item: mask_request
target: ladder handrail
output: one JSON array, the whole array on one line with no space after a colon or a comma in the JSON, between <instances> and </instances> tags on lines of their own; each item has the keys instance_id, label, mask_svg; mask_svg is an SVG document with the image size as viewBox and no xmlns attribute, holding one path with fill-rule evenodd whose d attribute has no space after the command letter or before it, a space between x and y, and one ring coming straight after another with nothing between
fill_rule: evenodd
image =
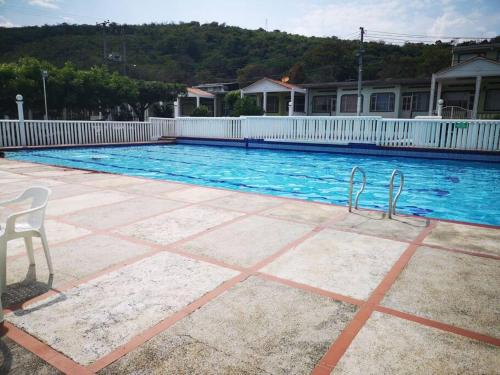
<instances>
[{"instance_id":1,"label":"ladder handrail","mask_svg":"<svg viewBox=\"0 0 500 375\"><path fill-rule=\"evenodd\" d=\"M351 172L349 190L349 212L352 212L352 197L354 180L354 176L356 171L360 171L362 173L363 179L363 184L361 188L358 192L355 199L355 209L359 208L358 207L358 202L360 194L365 190L366 182L366 174L363 168L359 167L360 166L355 166L352 170Z\"/></svg>"},{"instance_id":2,"label":"ladder handrail","mask_svg":"<svg viewBox=\"0 0 500 375\"><path fill-rule=\"evenodd\" d=\"M396 210L397 202L402 191L404 186L404 174L399 170L398 169L394 169L391 175L389 186L389 204L388 215L389 219L393 217L391 216L396 214ZM400 179L400 183L398 191L393 201L393 196L394 180L396 175L399 175Z\"/></svg>"}]
</instances>

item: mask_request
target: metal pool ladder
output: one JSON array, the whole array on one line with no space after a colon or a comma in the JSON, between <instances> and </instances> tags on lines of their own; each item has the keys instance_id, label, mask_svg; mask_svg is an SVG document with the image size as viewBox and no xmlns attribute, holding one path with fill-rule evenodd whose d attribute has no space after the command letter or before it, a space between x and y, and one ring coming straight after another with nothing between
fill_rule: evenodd
<instances>
[{"instance_id":1,"label":"metal pool ladder","mask_svg":"<svg viewBox=\"0 0 500 375\"><path fill-rule=\"evenodd\" d=\"M350 177L349 194L349 212L352 212L352 197L353 191L354 177L357 170L361 173L362 173L363 179L363 183L361 189L357 192L354 206L356 210L358 207L358 202L360 194L364 191L366 184L366 174L363 168L356 166L352 169Z\"/></svg>"},{"instance_id":2,"label":"metal pool ladder","mask_svg":"<svg viewBox=\"0 0 500 375\"><path fill-rule=\"evenodd\" d=\"M388 218L391 219L392 215L396 215L396 210L397 202L402 191L404 187L404 175L400 170L396 169L392 172L389 185L389 199ZM398 191L393 201L393 196L394 180L396 175L399 175L400 179L400 182Z\"/></svg>"}]
</instances>

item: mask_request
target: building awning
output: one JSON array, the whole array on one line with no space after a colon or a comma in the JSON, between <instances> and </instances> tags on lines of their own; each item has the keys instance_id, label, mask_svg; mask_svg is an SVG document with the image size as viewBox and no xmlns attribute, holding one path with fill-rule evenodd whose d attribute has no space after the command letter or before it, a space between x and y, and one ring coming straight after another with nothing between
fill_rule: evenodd
<instances>
[{"instance_id":1,"label":"building awning","mask_svg":"<svg viewBox=\"0 0 500 375\"><path fill-rule=\"evenodd\" d=\"M214 94L208 92L197 88L192 87L188 87L187 90L187 97L193 97L208 98L212 99L214 98Z\"/></svg>"},{"instance_id":2,"label":"building awning","mask_svg":"<svg viewBox=\"0 0 500 375\"><path fill-rule=\"evenodd\" d=\"M240 90L245 94L253 94L265 92L292 92L305 93L306 89L296 85L275 80L268 78L263 78L245 87Z\"/></svg>"},{"instance_id":3,"label":"building awning","mask_svg":"<svg viewBox=\"0 0 500 375\"><path fill-rule=\"evenodd\" d=\"M475 57L448 68L442 70L434 74L435 79L439 80L449 78L467 78L481 76L481 77L500 76L500 63L496 61L482 57Z\"/></svg>"}]
</instances>

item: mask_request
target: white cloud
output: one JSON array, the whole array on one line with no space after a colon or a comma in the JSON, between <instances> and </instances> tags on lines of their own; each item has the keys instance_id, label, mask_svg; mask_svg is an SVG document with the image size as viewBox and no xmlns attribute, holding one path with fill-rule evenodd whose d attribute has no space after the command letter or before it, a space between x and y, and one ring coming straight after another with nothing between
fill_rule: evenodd
<instances>
[{"instance_id":1,"label":"white cloud","mask_svg":"<svg viewBox=\"0 0 500 375\"><path fill-rule=\"evenodd\" d=\"M0 16L0 27L15 27L16 25L9 20L3 16Z\"/></svg>"},{"instance_id":2,"label":"white cloud","mask_svg":"<svg viewBox=\"0 0 500 375\"><path fill-rule=\"evenodd\" d=\"M45 8L55 9L58 9L59 7L57 3L57 0L29 0L28 4Z\"/></svg>"},{"instance_id":3,"label":"white cloud","mask_svg":"<svg viewBox=\"0 0 500 375\"><path fill-rule=\"evenodd\" d=\"M309 5L307 10L302 16L291 21L290 28L292 32L312 36L320 36L357 37L360 25L366 28L368 40L384 39L378 31L393 33L432 36L436 35L455 36L479 36L490 37L499 34L500 15L490 14L486 11L479 11L480 7L471 12L459 11L456 5L456 1L444 0L439 1L427 0L416 1L398 0L380 0L376 2L367 0L352 2L341 0L336 0L327 5ZM399 43L395 38L405 39L405 37L392 36L392 40L386 38L388 42ZM421 40L436 39L429 37Z\"/></svg>"}]
</instances>

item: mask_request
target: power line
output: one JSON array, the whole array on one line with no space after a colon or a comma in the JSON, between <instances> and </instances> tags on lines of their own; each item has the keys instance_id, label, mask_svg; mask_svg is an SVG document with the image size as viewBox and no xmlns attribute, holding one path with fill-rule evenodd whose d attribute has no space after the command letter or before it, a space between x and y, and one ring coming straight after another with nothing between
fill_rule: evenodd
<instances>
[{"instance_id":1,"label":"power line","mask_svg":"<svg viewBox=\"0 0 500 375\"><path fill-rule=\"evenodd\" d=\"M398 33L381 31L373 30L368 30L368 33L373 34L371 33L382 35L386 35L400 37L421 38L454 39L469 39L471 40L476 39L480 40L487 39L489 38L482 36L473 36L475 37L467 36L454 36L436 35L426 34L428 35L418 34L412 34Z\"/></svg>"}]
</instances>

